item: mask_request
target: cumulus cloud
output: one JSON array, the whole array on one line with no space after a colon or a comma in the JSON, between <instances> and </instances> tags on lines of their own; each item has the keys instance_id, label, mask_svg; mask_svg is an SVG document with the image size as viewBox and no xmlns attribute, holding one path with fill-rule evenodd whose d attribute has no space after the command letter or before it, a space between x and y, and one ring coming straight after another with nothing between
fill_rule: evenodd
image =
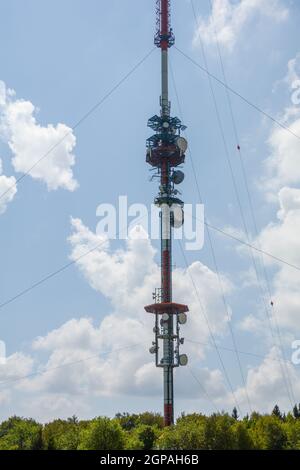
<instances>
[{"instance_id":1,"label":"cumulus cloud","mask_svg":"<svg viewBox=\"0 0 300 470\"><path fill-rule=\"evenodd\" d=\"M7 88L4 82L0 80L0 137L9 147L12 153L12 163L16 172L23 173L29 172L31 177L46 183L48 190L55 190L59 188L63 188L71 191L75 190L78 185L73 175L72 168L75 163L75 157L73 151L76 143L76 139L71 128L61 123L54 125L50 124L43 126L38 123L36 118L37 110L31 102L16 98L16 93L12 90Z\"/></svg>"},{"instance_id":2,"label":"cumulus cloud","mask_svg":"<svg viewBox=\"0 0 300 470\"><path fill-rule=\"evenodd\" d=\"M265 163L266 172L263 181L263 188L268 198L272 198L278 204L277 218L262 229L257 241L264 251L269 252L295 266L300 266L300 191L299 187L300 181L300 139L285 130L273 127L268 140L270 150L270 154ZM286 329L292 329L294 334L300 334L300 324L298 312L298 307L300 303L300 297L298 288L300 280L300 271L286 264L281 263L269 257L265 257L265 263L276 268L272 286L280 326ZM283 114L286 123L295 134L300 136L300 108L297 104L288 105ZM300 57L298 53L295 58L289 61L287 74L284 82L291 88L294 81L298 77Z\"/></svg>"},{"instance_id":3,"label":"cumulus cloud","mask_svg":"<svg viewBox=\"0 0 300 470\"><path fill-rule=\"evenodd\" d=\"M127 395L143 397L156 396L162 392L161 371L156 369L146 346L151 346L153 321L152 316L144 312L142 306L149 303L151 289L159 284L159 268L155 261L155 252L150 241L142 236L140 229L125 242L124 248L113 251L107 238L93 232L79 219L71 219L72 233L69 239L72 260L77 261L77 266L92 288L111 300L112 311L104 316L97 325L89 318L74 318L43 336L36 338L32 344L32 354L38 356L36 371L41 372L22 381L22 391L27 409L31 409L28 397L39 403L39 417L43 420L68 413L82 413L86 416L93 412L90 408L91 400L101 397L114 400ZM185 338L198 340L200 344L186 342L182 348L192 359L193 372L202 385L198 387L192 375L185 367L176 371L177 381L176 391L178 399L207 400L207 393L220 408L234 406L233 397L227 390L227 385L220 370L203 367L202 363L209 348L206 344L210 342L210 335L191 281L191 274L216 339L227 334L227 318L225 314L215 273L197 261L185 269L174 269L174 290L182 302L188 303L190 308L189 319L182 332ZM275 358L276 354L272 349L260 366L248 370L247 387L252 403L261 409L269 404L270 390L275 401L286 403L286 393L281 382L283 378ZM242 387L238 387L235 394L239 403L246 411L245 392ZM222 280L227 295L234 288L224 274ZM299 381L291 368L296 392ZM138 265L138 277L135 271Z\"/></svg>"},{"instance_id":4,"label":"cumulus cloud","mask_svg":"<svg viewBox=\"0 0 300 470\"><path fill-rule=\"evenodd\" d=\"M71 219L73 232L69 239L72 248L71 259L77 262L78 267L92 287L110 300L116 312L129 315L134 318L145 320L145 313L141 310L141 306L151 303L151 293L160 283L160 270L155 260L156 253L149 239L143 236L142 228L134 229L126 243L126 248L115 251L110 250L109 241L91 231L78 219ZM186 269L175 268L173 273L174 291L182 303L188 303L190 309L189 320L191 332L196 331L200 339L208 339L209 335L206 323L203 317L203 312L209 313L210 328L213 332L222 333L226 327L228 319L224 313L224 308L218 278L216 274L200 262L194 262ZM233 287L230 281L225 275L221 275L221 279L225 293L230 293ZM199 299L201 299L202 309L199 303Z\"/></svg>"},{"instance_id":5,"label":"cumulus cloud","mask_svg":"<svg viewBox=\"0 0 300 470\"><path fill-rule=\"evenodd\" d=\"M294 135L300 135L300 109L295 108L291 108L286 111L289 115L289 119L285 119L286 125L291 129L292 133L288 132L284 129L280 128L273 129L268 141L271 151L269 156L265 163L267 172L267 175L264 179L265 188L270 192L278 190L284 185L293 185L299 183L300 177L299 162L300 164L300 140Z\"/></svg>"},{"instance_id":6,"label":"cumulus cloud","mask_svg":"<svg viewBox=\"0 0 300 470\"><path fill-rule=\"evenodd\" d=\"M284 125L290 129L290 133L285 129L275 126L271 130L268 141L270 152L269 156L265 162L265 175L263 179L263 190L267 190L271 200L275 199L271 192L276 194L283 186L299 184L300 178L299 165L300 137L300 123L300 52L294 58L288 61L286 77L278 83L283 83L288 90L290 95L290 102L278 116L278 118Z\"/></svg>"},{"instance_id":7,"label":"cumulus cloud","mask_svg":"<svg viewBox=\"0 0 300 470\"><path fill-rule=\"evenodd\" d=\"M158 396L161 392L161 371L155 368L147 350L147 343L150 344L152 330L136 320L108 315L102 321L98 326L93 324L91 320L83 318L77 320L73 319L44 337L37 338L33 344L35 350L47 350L49 354L48 361L41 370L42 374L29 378L23 382L23 391L43 396L62 396L71 403L81 395L84 404L86 397L113 397L129 395L134 396ZM217 369L213 370L197 366L197 376L206 391L214 398L219 398L227 393L221 372ZM178 396L190 398L202 398L202 390L195 386L192 379L189 375L183 380L178 380L177 392Z\"/></svg>"},{"instance_id":8,"label":"cumulus cloud","mask_svg":"<svg viewBox=\"0 0 300 470\"><path fill-rule=\"evenodd\" d=\"M33 397L52 397L50 403L54 404L53 413L57 414L59 410L53 397L60 397L59 403L65 404L70 410L77 402L80 396L82 400L82 406L88 405L90 397L154 396L162 392L161 371L156 369L148 350L153 340L153 317L144 311L143 306L152 302L151 292L160 282L160 270L155 260L156 253L149 240L144 237L141 227L130 232L130 236L122 249L112 250L110 243L106 238L93 232L79 219L71 219L72 233L69 239L72 260L77 260L78 267L92 288L110 300L111 312L105 315L98 325L89 318L72 319L45 335L35 339L32 344L32 355L38 358L36 365L37 374L22 381L22 392ZM204 358L210 335L198 299L200 298L210 326L216 337L220 337L227 333L228 318L225 314L216 274L201 263L196 261L186 269L174 269L174 287L180 301L188 303L190 308L189 321L182 332L184 336L200 341L200 344L186 342L183 347L185 352L193 358L197 372L205 389L213 396L217 397L225 393L220 371L202 368L199 361ZM183 381L179 378L186 373L183 369L178 371L178 383L177 392L179 396L203 399L202 392L194 383L194 379L188 374ZM233 287L224 274L222 280L225 292L230 293ZM191 275L198 290L196 295L191 279ZM50 411L46 410L42 413L47 417Z\"/></svg>"},{"instance_id":9,"label":"cumulus cloud","mask_svg":"<svg viewBox=\"0 0 300 470\"><path fill-rule=\"evenodd\" d=\"M218 39L218 42L229 50L233 50L238 40L241 33L249 23L259 16L272 19L273 21L280 22L284 21L288 16L288 11L281 0L241 0L237 2L230 0L212 0L212 11L210 16L204 19L200 18L199 26L195 34L194 43L198 44L200 37L205 43L210 44L215 43Z\"/></svg>"},{"instance_id":10,"label":"cumulus cloud","mask_svg":"<svg viewBox=\"0 0 300 470\"><path fill-rule=\"evenodd\" d=\"M293 402L293 394L297 397L300 392L300 379L298 370L288 361L279 360L278 352L276 348L271 348L262 363L256 367L250 368L247 375L246 386L251 403L254 410L262 412L271 412L274 406L275 402L283 409L291 409L290 398ZM241 387L235 392L237 400L240 404L245 406L245 389ZM228 403L235 404L232 400L232 396L228 395ZM287 387L290 392L287 392Z\"/></svg>"},{"instance_id":11,"label":"cumulus cloud","mask_svg":"<svg viewBox=\"0 0 300 470\"><path fill-rule=\"evenodd\" d=\"M74 415L81 417L90 417L90 409L89 405L90 397L86 397L83 401L82 396L70 395L66 393L42 393L34 395L34 401L32 398L32 394L26 396L22 395L22 402L23 406L20 414L26 412L26 416L33 417L40 422L46 423L54 420L55 419L66 419Z\"/></svg>"},{"instance_id":12,"label":"cumulus cloud","mask_svg":"<svg viewBox=\"0 0 300 470\"><path fill-rule=\"evenodd\" d=\"M34 363L34 361L32 357L19 352L17 352L7 357L5 363L0 363L0 404L8 404L12 397L11 390L15 388L20 388L21 384L20 378L24 377L32 372Z\"/></svg>"},{"instance_id":13,"label":"cumulus cloud","mask_svg":"<svg viewBox=\"0 0 300 470\"><path fill-rule=\"evenodd\" d=\"M117 393L148 395L157 393L161 387L161 378L149 357L147 345L151 346L153 321L152 316L145 313L143 306L151 302L151 293L160 283L160 271L155 259L156 253L149 240L143 234L143 229L139 227L132 230L124 248L116 251L111 250L110 243L106 238L91 231L78 219L71 219L72 231L69 241L72 248L71 259L77 262L78 267L86 279L93 288L110 300L112 308L112 313L104 317L98 328L93 327L88 319L83 319L78 322L74 320L43 338L36 339L34 348L55 348L55 356L52 352L51 357L55 364L61 360L58 347L61 343L63 356L69 347L81 357L86 352L100 351L100 356L90 361L84 366L85 373L73 374L77 381L79 377L93 380L93 390L105 395ZM189 321L185 329L186 336L195 337L199 340L209 341L210 334L199 305L199 297L203 303L203 310L206 314L212 331L217 335L222 335L226 329L228 319L224 312L216 274L199 262L189 265L188 270L174 269L174 288L181 302L187 302L190 308ZM203 357L205 347L189 343L185 347L186 352L198 358ZM226 277L221 276L225 292L230 292L233 286ZM198 295L193 287L191 276L198 290ZM101 358L101 351L108 351L108 354ZM88 345L87 349L80 349L81 344ZM55 385L60 381L54 379ZM73 383L73 390L77 389Z\"/></svg>"},{"instance_id":14,"label":"cumulus cloud","mask_svg":"<svg viewBox=\"0 0 300 470\"><path fill-rule=\"evenodd\" d=\"M3 214L6 210L8 205L14 198L17 192L17 188L16 181L15 177L13 176L8 177L3 174L2 165L2 161L0 158L0 214Z\"/></svg>"},{"instance_id":15,"label":"cumulus cloud","mask_svg":"<svg viewBox=\"0 0 300 470\"><path fill-rule=\"evenodd\" d=\"M291 205L292 209L290 211L285 204L284 212L280 211L281 218L278 222L270 224L263 229L259 237L260 243L263 249L270 252L279 257L296 266L300 266L300 255L299 257L300 247L299 237L300 231L300 208L294 209L296 201L292 201ZM276 272L273 278L273 285L274 297L276 304L276 310L281 313L278 317L279 324L287 328L292 328L293 333L299 335L300 331L299 309L300 301L299 288L300 276L300 272L296 269L284 264L279 263L269 258L268 263L276 266Z\"/></svg>"},{"instance_id":16,"label":"cumulus cloud","mask_svg":"<svg viewBox=\"0 0 300 470\"><path fill-rule=\"evenodd\" d=\"M297 398L300 390L300 374L298 368L292 365L290 358L292 354L292 341L299 338L300 330L299 312L300 298L299 290L300 276L300 270L288 265L300 266L300 185L299 160L300 151L299 138L286 130L273 126L267 141L269 148L269 155L264 163L264 174L261 189L267 201L273 200L271 208L274 212L273 220L263 227L257 237L251 242L264 251L286 261L287 265L269 256L263 256L263 261L268 271L269 284L273 303L273 307L268 309L269 319L263 307L259 307L241 320L238 325L243 331L256 336L258 341L264 340L270 350L259 366L250 368L247 375L247 391L253 408L262 411L271 411L275 401L284 409L290 409L290 395L293 395L289 382L291 382L294 394ZM280 118L296 135L300 135L300 119L299 104L292 102L283 110ZM293 85L299 76L300 54L289 61L287 74L282 83L288 86L290 91L294 89ZM244 387L239 387L235 393L239 403L245 406L245 391ZM285 351L285 360L280 362L277 358L281 357L282 347ZM237 249L245 255L249 251L244 248ZM228 395L228 403L234 405L231 395ZM262 261L261 255L255 251L256 256ZM270 301L268 294L266 296L268 306Z\"/></svg>"}]
</instances>

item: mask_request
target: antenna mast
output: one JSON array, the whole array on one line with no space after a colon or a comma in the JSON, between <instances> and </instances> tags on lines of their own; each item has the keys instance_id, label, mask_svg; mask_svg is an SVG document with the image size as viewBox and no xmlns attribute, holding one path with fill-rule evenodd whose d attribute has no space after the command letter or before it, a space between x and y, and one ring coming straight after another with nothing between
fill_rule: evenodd
<instances>
[{"instance_id":1,"label":"antenna mast","mask_svg":"<svg viewBox=\"0 0 300 470\"><path fill-rule=\"evenodd\" d=\"M154 41L156 46L161 49L161 82L160 115L156 115L149 119L148 126L156 133L147 140L147 151L146 162L157 170L156 175L160 180L159 192L154 202L160 209L161 241L161 286L155 290L153 296L154 304L145 307L146 312L154 314L155 318L154 334L155 338L150 351L155 357L156 366L163 369L164 413L164 426L171 426L174 422L174 396L173 373L174 368L187 364L187 355L178 353L180 346L185 341L180 336L180 326L186 323L188 307L172 301L172 234L174 229L182 226L184 218L183 213L184 203L177 196L179 192L175 189L175 185L180 184L184 178L184 174L175 168L184 163L187 146L187 141L180 135L185 128L177 117L171 117L171 105L169 100L168 59L168 52L175 42L175 38L170 23L170 0L156 0L157 28Z\"/></svg>"}]
</instances>

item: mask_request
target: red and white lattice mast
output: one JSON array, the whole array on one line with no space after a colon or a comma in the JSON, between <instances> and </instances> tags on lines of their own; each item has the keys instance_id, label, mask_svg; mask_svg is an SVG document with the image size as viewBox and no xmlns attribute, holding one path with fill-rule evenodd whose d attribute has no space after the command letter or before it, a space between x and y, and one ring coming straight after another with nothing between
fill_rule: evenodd
<instances>
[{"instance_id":1,"label":"red and white lattice mast","mask_svg":"<svg viewBox=\"0 0 300 470\"><path fill-rule=\"evenodd\" d=\"M155 303L145 307L146 312L155 314L155 340L149 351L156 356L156 366L163 368L164 408L164 424L168 426L174 424L174 396L173 373L174 368L187 364L187 355L178 353L183 340L180 336L180 325L186 323L188 307L172 301L172 233L174 228L179 227L183 224L183 203L178 197L179 191L174 187L183 181L184 175L181 171L175 168L184 163L187 146L186 140L180 134L185 128L177 117L171 117L171 107L169 99L168 60L168 50L174 43L175 39L170 24L170 0L156 0L157 18L157 31L155 37L155 43L161 50L161 74L162 88L160 102L160 115L156 115L149 119L148 126L156 133L147 140L147 163L156 169L156 174L160 180L159 192L154 202L160 209L161 239L161 287L156 290L153 296Z\"/></svg>"}]
</instances>

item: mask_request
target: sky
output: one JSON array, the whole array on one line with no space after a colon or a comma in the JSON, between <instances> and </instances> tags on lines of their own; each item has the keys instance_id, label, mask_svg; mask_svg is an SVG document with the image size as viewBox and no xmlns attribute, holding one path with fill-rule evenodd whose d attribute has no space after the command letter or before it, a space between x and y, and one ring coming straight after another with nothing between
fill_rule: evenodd
<instances>
[{"instance_id":1,"label":"sky","mask_svg":"<svg viewBox=\"0 0 300 470\"><path fill-rule=\"evenodd\" d=\"M118 205L118 196L127 196L128 204L143 203L149 207L158 190L145 161L148 118L159 112L160 78L160 53L153 45L155 26L155 0L70 1L3 0L0 5L0 287L0 340L6 344L6 364L0 364L0 421L15 414L44 421L76 415L84 418L121 412L162 411L162 376L148 351L153 339L153 319L143 311L160 283L158 241L143 237L143 229L131 231L127 240L109 240L97 232L100 204ZM206 222L255 247L256 251L215 230L206 231L203 249L182 253L178 242L174 241L174 298L190 307L187 325L181 329L186 341L181 349L189 355L189 365L175 371L175 413L229 411L236 405L241 416L254 410L270 412L276 403L287 412L300 397L300 365L296 365L293 342L300 340L299 294L300 238L300 93L300 54L297 36L300 13L299 3L287 0L193 0L195 15L190 0L172 0L172 23L177 45L170 52L170 95L173 113L185 123L189 147L184 168L185 180L179 189L186 204L204 203ZM200 67L204 67L220 81L208 77ZM227 93L222 81L237 93ZM258 249L271 254L262 256Z\"/></svg>"}]
</instances>

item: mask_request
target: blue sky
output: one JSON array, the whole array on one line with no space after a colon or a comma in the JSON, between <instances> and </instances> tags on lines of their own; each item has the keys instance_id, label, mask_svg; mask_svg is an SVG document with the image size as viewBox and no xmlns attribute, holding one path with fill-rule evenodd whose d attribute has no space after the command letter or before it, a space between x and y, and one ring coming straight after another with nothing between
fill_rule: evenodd
<instances>
[{"instance_id":1,"label":"blue sky","mask_svg":"<svg viewBox=\"0 0 300 470\"><path fill-rule=\"evenodd\" d=\"M49 373L22 381L12 381L35 371L96 355L98 338L101 351L124 347L132 342L131 327L138 333L142 327L144 302L151 302L151 288L157 277L157 259L147 244L141 270L147 277L141 285L134 267L125 256L113 265L118 248L135 256L141 249L115 241L106 254L96 253L96 258L71 267L0 310L0 339L6 342L8 363L0 372L1 381L7 383L0 387L1 419L15 412L44 420L75 413L82 417L121 411L161 410L160 375L151 365L147 341L151 342L151 322L145 319L145 345L139 346L135 355L124 352L118 360L123 372L111 357L79 370L76 365L62 368L63 373ZM69 165L73 174L66 184L49 182L50 166L37 176L27 176L16 185L17 192L0 218L1 282L0 304L65 264L90 243L97 224L96 209L100 203L117 203L119 195L127 195L129 203L142 202L150 205L157 190L156 183L149 183L149 169L145 162L145 142L148 136L147 119L159 111L160 63L159 50L155 51L103 104L75 129L71 153L75 155L75 165ZM49 130L48 125L61 123L70 128L152 49L155 20L154 1L138 0L40 2L11 0L0 2L1 80L17 94L10 99L13 105L21 100L32 103L37 124ZM219 0L214 2L214 21L229 85L241 94L297 132L299 110L291 101L291 77L287 79L288 65L296 72L298 48L297 33L300 11L297 3L284 0L266 0L258 2ZM298 141L286 133L278 135L273 123L234 95L232 103L260 236L254 233L248 201L241 173L226 95L222 86L214 83L214 90L244 213L254 245L258 243L267 251L297 265L297 249L290 228L297 227L297 195L300 179L296 174ZM172 112L184 120L207 217L212 224L243 236L241 220L206 74L173 49L170 55L183 116L179 112L171 80ZM212 232L216 255L239 349L265 357L241 356L243 369L254 408L268 409L268 390L278 388L276 399L286 410L290 405L273 351L259 296L260 288L253 279L251 256L227 239ZM232 347L208 241L202 250L185 255L201 291L218 345ZM296 294L297 272L285 272L284 267L266 261L286 352L291 355L291 342L299 336L300 325L294 312L300 301ZM213 348L186 344L191 366L219 409L231 409L234 405ZM37 137L26 133L19 122L13 129L13 137L2 131L0 150L4 176L19 178L41 155L31 151L46 148L27 144ZM203 66L203 58L190 0L173 0L172 19L177 47ZM192 324L185 337L210 343L179 248L175 243L174 258L178 271L175 276L179 295L186 285L184 301L191 305ZM177 372L178 399L176 411L212 410L212 405L186 369ZM222 79L215 37L209 24L211 19L210 2L194 1L209 70ZM248 411L242 382L234 353L222 350L222 355L242 411ZM189 154L187 155L182 199L190 203L199 203ZM289 363L283 367L294 382L294 390L300 391L299 370ZM124 338L115 335L119 317L124 321L132 315L133 325L124 325ZM5 119L11 122L0 105L0 131ZM19 137L21 144L16 161L12 140L16 145ZM270 375L270 383L261 385L261 376ZM104 272L116 280L106 285ZM62 150L57 157L63 159L70 154ZM287 218L277 216L280 205ZM284 154L293 160L285 165ZM83 377L80 384L75 383L79 374ZM72 229L70 217L77 220ZM127 383L126 375L136 377ZM71 187L76 179L79 188ZM111 376L115 366L116 380Z\"/></svg>"}]
</instances>

